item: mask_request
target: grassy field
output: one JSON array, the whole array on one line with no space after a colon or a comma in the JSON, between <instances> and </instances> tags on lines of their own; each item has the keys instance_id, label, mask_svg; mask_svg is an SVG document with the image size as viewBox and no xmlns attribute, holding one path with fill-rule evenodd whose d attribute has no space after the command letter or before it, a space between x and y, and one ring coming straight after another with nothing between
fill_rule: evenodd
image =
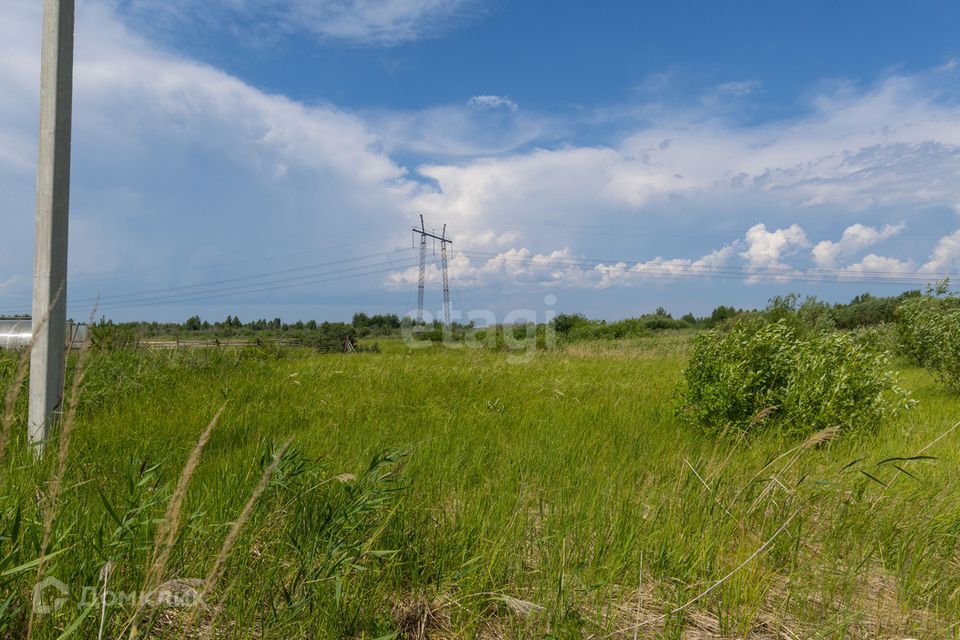
<instances>
[{"instance_id":1,"label":"grassy field","mask_svg":"<svg viewBox=\"0 0 960 640\"><path fill-rule=\"evenodd\" d=\"M134 626L148 637L355 638L960 638L960 427L960 401L921 371L901 365L904 384L920 403L872 437L785 439L773 433L749 438L703 436L674 418L674 391L690 350L692 333L668 333L633 341L577 343L517 364L496 351L435 348L414 351L380 340L381 353L330 355L265 349L91 353L57 503L50 509L50 477L56 476L57 442L43 464L35 464L19 439L10 444L0 474L0 636L20 639L31 624L33 637L126 638ZM164 569L149 576L166 509L193 447L224 402L186 491L180 526ZM161 582L166 588L209 592L196 607L137 606L119 596ZM69 601L53 613L30 615L31 593L45 546L43 573L70 585ZM25 400L20 397L12 429L21 435ZM8 385L14 374L10 356L0 362ZM44 512L55 515L44 545ZM257 497L248 520L241 514L249 498ZM274 455L291 442L274 470Z\"/></svg>"}]
</instances>

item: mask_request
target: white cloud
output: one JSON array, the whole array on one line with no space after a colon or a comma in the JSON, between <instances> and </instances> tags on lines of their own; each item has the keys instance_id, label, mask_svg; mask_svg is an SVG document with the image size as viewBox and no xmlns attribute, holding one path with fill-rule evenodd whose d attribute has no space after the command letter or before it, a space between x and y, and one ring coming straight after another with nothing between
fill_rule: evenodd
<instances>
[{"instance_id":1,"label":"white cloud","mask_svg":"<svg viewBox=\"0 0 960 640\"><path fill-rule=\"evenodd\" d=\"M864 249L896 235L906 229L906 223L901 223L894 225L888 224L879 229L858 223L845 229L839 241L835 242L827 240L821 241L813 248L812 253L814 260L818 266L825 268L833 267L839 258L848 258L854 256Z\"/></svg>"},{"instance_id":2,"label":"white cloud","mask_svg":"<svg viewBox=\"0 0 960 640\"><path fill-rule=\"evenodd\" d=\"M715 89L717 93L739 97L745 96L757 92L762 88L761 82L757 80L743 80L724 83L717 85Z\"/></svg>"},{"instance_id":3,"label":"white cloud","mask_svg":"<svg viewBox=\"0 0 960 640\"><path fill-rule=\"evenodd\" d=\"M157 49L122 26L108 6L93 1L78 8L74 103L71 268L79 288L96 286L102 276L130 279L136 289L216 278L242 255L276 255L279 264L290 263L282 255L308 240L316 247L316 238L349 236L352 229L383 221L384 211L400 219L416 185L408 180L406 170L387 155L377 134L359 117L326 104L307 106L282 96L268 94L214 68ZM0 86L14 88L0 93L0 202L5 228L0 237L0 273L29 276L31 264L40 8L33 0L11 0L0 23ZM252 271L271 270L270 262L245 266ZM222 263L200 267L199 257ZM380 236L375 242L382 248L389 240Z\"/></svg>"},{"instance_id":4,"label":"white cloud","mask_svg":"<svg viewBox=\"0 0 960 640\"><path fill-rule=\"evenodd\" d=\"M845 273L854 276L868 276L872 278L881 278L885 277L896 278L913 274L915 270L915 263L911 260L903 261L895 258L879 256L874 254L869 254L860 261L844 268Z\"/></svg>"},{"instance_id":5,"label":"white cloud","mask_svg":"<svg viewBox=\"0 0 960 640\"><path fill-rule=\"evenodd\" d=\"M869 254L859 261L825 273L820 268L810 269L801 262L790 261L791 257L804 256L802 250L810 246L805 231L797 224L770 231L761 222L749 228L744 236L697 259L659 256L640 262L597 262L566 247L549 252L537 253L526 247L516 247L487 256L468 247L465 253L456 253L450 264L451 277L462 287L549 287L607 289L613 287L634 287L661 280L736 278L748 284L771 282L782 284L797 280L824 281L882 282L886 280L916 286L927 281L934 265L945 268L960 263L960 231L943 238L938 243L930 262L918 269L914 260ZM399 288L417 283L418 270L414 268L391 274L387 280L388 288ZM427 270L427 282L440 282L441 274L436 265L430 264ZM491 231L471 239L476 246L489 245L494 237ZM848 240L861 232L865 225L852 225L859 230L846 235Z\"/></svg>"},{"instance_id":6,"label":"white cloud","mask_svg":"<svg viewBox=\"0 0 960 640\"><path fill-rule=\"evenodd\" d=\"M519 108L516 102L507 97L491 95L478 95L470 98L467 104L473 108L481 110L486 110L503 108L512 111L516 112Z\"/></svg>"},{"instance_id":7,"label":"white cloud","mask_svg":"<svg viewBox=\"0 0 960 640\"><path fill-rule=\"evenodd\" d=\"M504 96L474 96L469 103L410 112L350 112L325 103L308 105L260 90L224 72L157 48L116 18L113 5L93 0L80 5L76 71L74 214L78 222L70 261L87 277L153 278L166 284L210 276L202 262L275 252L281 264L295 242L316 246L316 238L370 237L377 250L391 246L395 230L408 227L403 218L422 211L430 221L448 222L457 248L496 251L489 259L455 253L450 266L460 286L510 282L553 286L610 287L730 269L755 279L777 269L780 278L801 277L811 256L805 227L847 226L840 239L819 242L811 254L818 265L842 265L869 247L901 232L904 225L870 226L872 212L960 206L960 108L922 76L892 76L865 90L848 87L816 97L806 115L755 125L740 125L703 110L644 111L642 123L624 114L562 117L529 113ZM32 0L9 0L0 29L0 94L0 210L16 212L0 240L0 273L26 275L30 265L40 9ZM220 0L195 10L214 12L228 2L240 13L260 8L283 29L296 17L321 37L386 44L427 34L438 24L432 15L454 19L474 3L457 0L282 2L278 0ZM664 257L597 265L583 258L600 250L581 243L581 229L646 225L659 215L676 227L693 228L697 223L679 216L714 217L729 211L730 223L748 229L744 237L711 251L718 243ZM918 272L937 274L960 266L959 232L942 238ZM871 254L845 268L851 273L918 271L913 261ZM611 140L573 145L579 126L617 129ZM428 158L414 173L396 160L406 152ZM716 88L733 96L760 89L746 81ZM537 234L520 232L534 224L551 229L550 245ZM390 276L391 284L415 282L416 269ZM186 2L173 2L169 9L187 12ZM849 226L851 213L865 222ZM433 266L427 278L440 278Z\"/></svg>"},{"instance_id":8,"label":"white cloud","mask_svg":"<svg viewBox=\"0 0 960 640\"><path fill-rule=\"evenodd\" d=\"M795 269L784 263L783 259L796 254L810 244L803 229L794 224L787 228L768 231L763 223L758 223L748 230L745 237L746 249L738 254L745 260L749 270L758 272L762 269L771 269L776 270L782 280L786 281ZM757 275L752 275L747 279L748 283L757 281Z\"/></svg>"},{"instance_id":9,"label":"white cloud","mask_svg":"<svg viewBox=\"0 0 960 640\"><path fill-rule=\"evenodd\" d=\"M921 266L920 271L924 273L937 274L943 274L955 271L960 270L960 229L950 234L941 238L937 243L928 261Z\"/></svg>"},{"instance_id":10,"label":"white cloud","mask_svg":"<svg viewBox=\"0 0 960 640\"><path fill-rule=\"evenodd\" d=\"M651 208L682 205L699 210L718 204L734 208L764 209L808 216L896 209L960 208L960 105L940 98L938 84L922 75L889 77L864 91L846 87L814 97L808 114L792 119L747 126L731 123L701 110L646 111L637 114L646 124L633 124L623 112L609 113L623 135L615 145L545 147L504 156L468 159L458 163L429 163L417 169L436 183L436 188L417 197L416 208L448 218L458 229L490 214L516 220L584 221L585 210L598 215L633 216L641 221Z\"/></svg>"},{"instance_id":11,"label":"white cloud","mask_svg":"<svg viewBox=\"0 0 960 640\"><path fill-rule=\"evenodd\" d=\"M589 271L583 269L577 261L577 257L566 247L543 254L535 253L526 248L512 248L484 258L471 257L455 251L449 262L450 277L461 287L466 288L482 286L495 287L499 285L521 286L590 286L586 281ZM418 266L389 274L385 283L388 288L400 290L417 283L419 276ZM426 283L440 283L441 273L436 264L430 263L425 270Z\"/></svg>"},{"instance_id":12,"label":"white cloud","mask_svg":"<svg viewBox=\"0 0 960 640\"><path fill-rule=\"evenodd\" d=\"M627 286L650 281L652 279L691 277L705 277L717 273L718 269L727 265L736 254L733 245L728 245L695 260L683 258L666 259L659 256L651 260L637 263L630 267L624 262L619 262L612 265L599 264L594 268L601 278L592 286L601 289L616 285Z\"/></svg>"},{"instance_id":13,"label":"white cloud","mask_svg":"<svg viewBox=\"0 0 960 640\"><path fill-rule=\"evenodd\" d=\"M380 111L362 114L368 125L379 134L387 151L411 152L436 162L450 158L472 158L506 154L537 140L555 137L559 127L551 118L531 115L507 109L477 109L464 105L436 107L410 112Z\"/></svg>"},{"instance_id":14,"label":"white cloud","mask_svg":"<svg viewBox=\"0 0 960 640\"><path fill-rule=\"evenodd\" d=\"M504 247L517 242L523 235L516 231L510 231L498 233L490 229L481 232L470 234L466 233L454 235L454 248L460 250L481 249L492 247Z\"/></svg>"},{"instance_id":15,"label":"white cloud","mask_svg":"<svg viewBox=\"0 0 960 640\"><path fill-rule=\"evenodd\" d=\"M952 71L957 68L958 64L958 60L951 58L944 63L936 67L936 71L943 72L947 72Z\"/></svg>"},{"instance_id":16,"label":"white cloud","mask_svg":"<svg viewBox=\"0 0 960 640\"><path fill-rule=\"evenodd\" d=\"M470 15L478 5L478 0L208 0L198 3L188 0L132 0L130 12L156 22L157 16L175 26L193 20L204 20L216 26L227 26L234 30L245 31L256 30L260 36L270 38L273 31L290 32L306 32L324 40L334 40L368 45L389 46L430 36L444 31Z\"/></svg>"}]
</instances>

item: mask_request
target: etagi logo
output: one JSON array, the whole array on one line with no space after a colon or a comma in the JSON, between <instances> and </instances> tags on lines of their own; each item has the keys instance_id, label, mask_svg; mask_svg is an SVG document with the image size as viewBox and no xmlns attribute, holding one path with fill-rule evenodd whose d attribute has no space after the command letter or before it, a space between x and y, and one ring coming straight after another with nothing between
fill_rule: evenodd
<instances>
[{"instance_id":1,"label":"etagi logo","mask_svg":"<svg viewBox=\"0 0 960 640\"><path fill-rule=\"evenodd\" d=\"M514 364L525 364L532 360L539 344L549 349L556 345L556 331L551 323L557 315L553 309L545 308L542 318L534 309L516 309L509 312L501 319L490 309L476 309L465 312L454 309L450 309L450 319L457 328L434 320L433 314L426 310L408 312L405 316L411 320L422 316L422 323L406 322L401 326L401 336L408 347L414 349L426 348L438 343L453 349L486 347L491 348L496 347L500 341L507 352L507 362ZM549 294L544 297L545 307L551 307L557 303L557 296Z\"/></svg>"},{"instance_id":2,"label":"etagi logo","mask_svg":"<svg viewBox=\"0 0 960 640\"><path fill-rule=\"evenodd\" d=\"M33 591L33 611L37 614L48 614L57 611L67 603L70 591L67 585L53 576L48 576L35 585Z\"/></svg>"}]
</instances>

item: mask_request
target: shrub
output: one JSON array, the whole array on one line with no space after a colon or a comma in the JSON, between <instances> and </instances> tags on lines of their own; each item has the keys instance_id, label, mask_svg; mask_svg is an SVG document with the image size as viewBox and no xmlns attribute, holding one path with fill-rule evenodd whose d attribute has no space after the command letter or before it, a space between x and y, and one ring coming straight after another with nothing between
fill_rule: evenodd
<instances>
[{"instance_id":1,"label":"shrub","mask_svg":"<svg viewBox=\"0 0 960 640\"><path fill-rule=\"evenodd\" d=\"M861 327L874 326L895 323L895 310L903 301L921 295L918 290L904 292L896 297L875 297L867 293L857 296L847 304L838 304L833 307L831 315L837 328L844 329L853 329Z\"/></svg>"},{"instance_id":2,"label":"shrub","mask_svg":"<svg viewBox=\"0 0 960 640\"><path fill-rule=\"evenodd\" d=\"M953 390L960 391L960 298L950 293L944 283L935 290L928 291L927 295L908 298L897 308L896 315L897 335L902 352L917 363L930 371L938 379Z\"/></svg>"},{"instance_id":3,"label":"shrub","mask_svg":"<svg viewBox=\"0 0 960 640\"><path fill-rule=\"evenodd\" d=\"M845 432L868 431L875 428L885 419L912 404L907 393L898 386L895 375L889 368L889 354L847 333L811 333L803 335L785 319L772 323L753 318L739 321L730 332L707 331L699 335L679 389L679 414L692 424L707 431L722 432L731 429L750 431L762 428L777 428L790 433L805 435L827 428L836 428Z\"/></svg>"},{"instance_id":4,"label":"shrub","mask_svg":"<svg viewBox=\"0 0 960 640\"><path fill-rule=\"evenodd\" d=\"M552 321L556 332L561 335L565 336L578 326L591 323L586 317L581 314L572 314L560 313Z\"/></svg>"},{"instance_id":5,"label":"shrub","mask_svg":"<svg viewBox=\"0 0 960 640\"><path fill-rule=\"evenodd\" d=\"M347 341L355 345L357 336L356 331L352 325L343 323L335 323L323 322L315 330L303 333L298 336L304 345L322 352L344 352Z\"/></svg>"},{"instance_id":6,"label":"shrub","mask_svg":"<svg viewBox=\"0 0 960 640\"><path fill-rule=\"evenodd\" d=\"M763 314L768 322L777 322L782 320L795 330L800 332L813 331L826 331L836 328L830 305L818 300L814 296L809 296L801 300L799 294L792 293L784 296L776 296L770 300Z\"/></svg>"},{"instance_id":7,"label":"shrub","mask_svg":"<svg viewBox=\"0 0 960 640\"><path fill-rule=\"evenodd\" d=\"M89 328L89 335L90 345L92 349L107 351L130 348L137 345L138 337L135 327L131 324L116 324L112 321L101 318L100 322L92 324Z\"/></svg>"},{"instance_id":8,"label":"shrub","mask_svg":"<svg viewBox=\"0 0 960 640\"><path fill-rule=\"evenodd\" d=\"M715 308L708 319L706 321L707 326L711 328L725 323L736 317L738 313L734 307L721 305Z\"/></svg>"},{"instance_id":9,"label":"shrub","mask_svg":"<svg viewBox=\"0 0 960 640\"><path fill-rule=\"evenodd\" d=\"M649 317L629 318L611 322L583 319L575 323L564 332L557 329L558 335L571 341L586 340L611 340L625 338L638 338L650 335L651 331L647 321ZM681 322L666 318L666 322L673 323Z\"/></svg>"}]
</instances>

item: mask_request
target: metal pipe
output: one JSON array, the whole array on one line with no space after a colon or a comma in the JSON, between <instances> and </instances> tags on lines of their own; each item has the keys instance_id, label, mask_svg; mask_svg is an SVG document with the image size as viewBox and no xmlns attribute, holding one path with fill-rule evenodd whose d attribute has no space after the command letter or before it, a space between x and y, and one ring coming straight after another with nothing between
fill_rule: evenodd
<instances>
[{"instance_id":1,"label":"metal pipe","mask_svg":"<svg viewBox=\"0 0 960 640\"><path fill-rule=\"evenodd\" d=\"M32 338L32 322L30 318L19 318L15 319L0 319L0 349L16 350L29 346ZM68 321L66 331L67 337L66 342L67 349L79 348L87 340L88 332L86 324Z\"/></svg>"},{"instance_id":2,"label":"metal pipe","mask_svg":"<svg viewBox=\"0 0 960 640\"><path fill-rule=\"evenodd\" d=\"M0 320L0 348L5 349L19 349L28 346L30 343L32 332L31 319Z\"/></svg>"}]
</instances>

